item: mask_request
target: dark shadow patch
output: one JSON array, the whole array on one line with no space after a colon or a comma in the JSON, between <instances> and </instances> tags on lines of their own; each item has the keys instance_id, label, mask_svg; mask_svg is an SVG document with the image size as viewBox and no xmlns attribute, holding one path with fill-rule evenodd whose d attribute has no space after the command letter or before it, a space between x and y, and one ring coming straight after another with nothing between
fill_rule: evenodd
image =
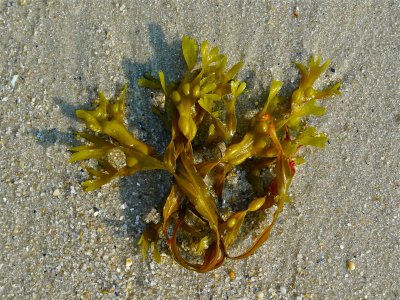
<instances>
[{"instance_id":1,"label":"dark shadow patch","mask_svg":"<svg viewBox=\"0 0 400 300\"><path fill-rule=\"evenodd\" d=\"M75 129L71 128L68 128L68 131L60 131L56 128L47 129L43 130L35 129L30 130L30 134L36 138L37 143L43 146L43 147L47 147L56 144L62 144L66 145L70 147L76 146L80 144L75 138L73 133Z\"/></svg>"}]
</instances>

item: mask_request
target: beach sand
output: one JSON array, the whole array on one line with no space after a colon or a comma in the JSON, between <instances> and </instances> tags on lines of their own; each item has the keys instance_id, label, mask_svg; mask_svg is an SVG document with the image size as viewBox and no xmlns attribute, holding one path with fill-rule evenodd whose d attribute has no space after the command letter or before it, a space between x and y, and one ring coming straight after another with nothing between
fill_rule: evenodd
<instances>
[{"instance_id":1,"label":"beach sand","mask_svg":"<svg viewBox=\"0 0 400 300\"><path fill-rule=\"evenodd\" d=\"M400 1L131 1L119 0L111 1L1 0L0 8L0 299L400 299L400 164L400 23ZM161 150L167 140L167 135L160 122L151 111L152 95L148 90L138 88L137 81L147 70L154 74L163 69L169 81L178 79L184 69L179 40L186 34L200 41L207 40L228 56L230 65L239 60L246 62L238 78L247 82L251 92L239 100L240 114L253 109L263 102L272 78L284 81L283 93L289 93L298 82L299 77L293 61L306 63L311 54L332 60L331 66L319 82L320 87L342 82L342 95L323 101L328 113L310 122L330 137L326 149L307 149L303 153L308 163L298 169L291 191L293 201L286 206L268 242L247 260L228 261L220 268L204 275L183 269L165 250L160 265L148 258L144 263L136 243L145 225L143 218L160 203L167 192L170 180L163 172L142 173L113 182L94 192L84 193L80 184L87 176L80 163L68 164L69 148L78 143L72 134L84 128L74 115L75 108L88 108L98 89L111 96L124 84L128 83L127 122L137 137ZM235 272L235 278L230 280L229 271Z\"/></svg>"}]
</instances>

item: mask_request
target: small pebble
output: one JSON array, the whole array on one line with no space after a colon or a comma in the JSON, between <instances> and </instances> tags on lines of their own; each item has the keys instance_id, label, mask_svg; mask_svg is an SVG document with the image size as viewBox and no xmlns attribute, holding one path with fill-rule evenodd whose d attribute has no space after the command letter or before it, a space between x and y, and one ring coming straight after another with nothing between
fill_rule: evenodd
<instances>
[{"instance_id":1,"label":"small pebble","mask_svg":"<svg viewBox=\"0 0 400 300\"><path fill-rule=\"evenodd\" d=\"M76 193L74 186L70 186L70 191L71 195L75 195Z\"/></svg>"},{"instance_id":2,"label":"small pebble","mask_svg":"<svg viewBox=\"0 0 400 300\"><path fill-rule=\"evenodd\" d=\"M299 8L300 7L296 6L293 11L293 16L295 17L299 17Z\"/></svg>"},{"instance_id":3,"label":"small pebble","mask_svg":"<svg viewBox=\"0 0 400 300\"><path fill-rule=\"evenodd\" d=\"M228 274L230 279L230 280L234 280L235 276L235 272L233 270L229 270Z\"/></svg>"},{"instance_id":4,"label":"small pebble","mask_svg":"<svg viewBox=\"0 0 400 300\"><path fill-rule=\"evenodd\" d=\"M344 245L340 245L340 249L343 250L344 249Z\"/></svg>"},{"instance_id":5,"label":"small pebble","mask_svg":"<svg viewBox=\"0 0 400 300\"><path fill-rule=\"evenodd\" d=\"M60 195L60 190L59 189L55 189L53 193L53 196L57 196L56 197Z\"/></svg>"},{"instance_id":6,"label":"small pebble","mask_svg":"<svg viewBox=\"0 0 400 300\"><path fill-rule=\"evenodd\" d=\"M126 268L130 268L132 266L133 262L131 258L127 258L126 261Z\"/></svg>"},{"instance_id":7,"label":"small pebble","mask_svg":"<svg viewBox=\"0 0 400 300\"><path fill-rule=\"evenodd\" d=\"M256 297L257 300L260 300L264 298L264 293L262 291L258 291L260 292L257 292Z\"/></svg>"},{"instance_id":8,"label":"small pebble","mask_svg":"<svg viewBox=\"0 0 400 300\"><path fill-rule=\"evenodd\" d=\"M355 263L351 260L350 259L347 263L347 267L348 271L354 271L355 269Z\"/></svg>"},{"instance_id":9,"label":"small pebble","mask_svg":"<svg viewBox=\"0 0 400 300\"><path fill-rule=\"evenodd\" d=\"M14 88L18 79L19 75L14 75L12 78L11 82L12 88Z\"/></svg>"},{"instance_id":10,"label":"small pebble","mask_svg":"<svg viewBox=\"0 0 400 300\"><path fill-rule=\"evenodd\" d=\"M145 216L144 220L146 223L150 223L151 222L155 224L158 224L160 222L161 218L160 214L158 212L155 208L152 208L150 212Z\"/></svg>"},{"instance_id":11,"label":"small pebble","mask_svg":"<svg viewBox=\"0 0 400 300\"><path fill-rule=\"evenodd\" d=\"M286 288L287 287L281 287L280 289L280 293L283 295L285 295L287 291Z\"/></svg>"}]
</instances>

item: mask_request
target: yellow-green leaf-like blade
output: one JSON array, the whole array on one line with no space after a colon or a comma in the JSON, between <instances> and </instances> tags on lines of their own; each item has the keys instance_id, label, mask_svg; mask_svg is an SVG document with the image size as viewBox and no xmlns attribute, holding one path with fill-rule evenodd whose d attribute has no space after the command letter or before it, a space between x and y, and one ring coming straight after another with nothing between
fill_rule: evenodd
<instances>
[{"instance_id":1,"label":"yellow-green leaf-like blade","mask_svg":"<svg viewBox=\"0 0 400 300\"><path fill-rule=\"evenodd\" d=\"M167 231L167 225L168 221L172 214L176 212L178 209L181 202L182 196L176 184L174 184L171 188L170 192L165 202L163 209L163 228L164 234L167 238L167 242L169 242L169 239Z\"/></svg>"},{"instance_id":2,"label":"yellow-green leaf-like blade","mask_svg":"<svg viewBox=\"0 0 400 300\"><path fill-rule=\"evenodd\" d=\"M103 147L101 148L91 148L83 149L79 150L71 155L69 162L73 163L74 162L89 159L95 159L104 158L112 149L112 147ZM76 151L74 150L81 147L76 147L69 150L74 151Z\"/></svg>"},{"instance_id":3,"label":"yellow-green leaf-like blade","mask_svg":"<svg viewBox=\"0 0 400 300\"><path fill-rule=\"evenodd\" d=\"M141 236L138 242L138 245L140 245L142 249L141 249L143 260L145 260L146 256L146 255L152 243L154 248L153 250L154 258L158 263L161 262L161 258L157 248L157 242L159 239L158 228L159 230L160 225L156 224L149 224L144 232Z\"/></svg>"},{"instance_id":4,"label":"yellow-green leaf-like blade","mask_svg":"<svg viewBox=\"0 0 400 300\"><path fill-rule=\"evenodd\" d=\"M89 111L83 110L76 110L76 112L75 113L77 117L85 122L87 127L91 130L95 132L101 132L101 126L98 121Z\"/></svg>"},{"instance_id":5,"label":"yellow-green leaf-like blade","mask_svg":"<svg viewBox=\"0 0 400 300\"><path fill-rule=\"evenodd\" d=\"M317 133L315 127L309 127L304 130L296 140L296 144L306 146L306 145L311 146L319 147L320 148L324 148L328 139L326 135L323 133Z\"/></svg>"},{"instance_id":6,"label":"yellow-green leaf-like blade","mask_svg":"<svg viewBox=\"0 0 400 300\"><path fill-rule=\"evenodd\" d=\"M163 71L159 71L158 73L160 81L160 83L165 94L167 94L166 83L165 79L165 75L164 75Z\"/></svg>"},{"instance_id":7,"label":"yellow-green leaf-like blade","mask_svg":"<svg viewBox=\"0 0 400 300\"><path fill-rule=\"evenodd\" d=\"M208 190L202 178L198 174L193 164L183 153L180 158L182 163L183 168L180 170L181 176L191 183L194 190L194 194L188 196L198 212L209 222L210 227L212 231L218 232L218 223L217 210L215 202Z\"/></svg>"},{"instance_id":8,"label":"yellow-green leaf-like blade","mask_svg":"<svg viewBox=\"0 0 400 300\"><path fill-rule=\"evenodd\" d=\"M183 55L187 65L189 71L191 71L194 67L196 63L198 53L197 52L197 44L195 40L190 38L189 37L185 35L182 39L182 49Z\"/></svg>"},{"instance_id":9,"label":"yellow-green leaf-like blade","mask_svg":"<svg viewBox=\"0 0 400 300\"><path fill-rule=\"evenodd\" d=\"M277 81L273 80L271 84L271 85L268 98L261 112L260 111L260 116L267 114L271 114L273 111L273 105L271 105L272 100L274 99L280 90L282 86L283 83L281 81Z\"/></svg>"},{"instance_id":10,"label":"yellow-green leaf-like blade","mask_svg":"<svg viewBox=\"0 0 400 300\"><path fill-rule=\"evenodd\" d=\"M244 63L241 61L232 66L226 73L225 72L223 83L227 83L228 82L235 77L242 67L243 67Z\"/></svg>"},{"instance_id":11,"label":"yellow-green leaf-like blade","mask_svg":"<svg viewBox=\"0 0 400 300\"><path fill-rule=\"evenodd\" d=\"M141 87L143 87L155 89L162 89L160 82L154 81L144 78L140 78L138 81L138 85Z\"/></svg>"},{"instance_id":12,"label":"yellow-green leaf-like blade","mask_svg":"<svg viewBox=\"0 0 400 300\"><path fill-rule=\"evenodd\" d=\"M226 249L236 240L237 236L242 225L245 217L246 215L246 211L236 212L233 216L232 215L228 221L228 227L226 231L222 237L223 243Z\"/></svg>"}]
</instances>

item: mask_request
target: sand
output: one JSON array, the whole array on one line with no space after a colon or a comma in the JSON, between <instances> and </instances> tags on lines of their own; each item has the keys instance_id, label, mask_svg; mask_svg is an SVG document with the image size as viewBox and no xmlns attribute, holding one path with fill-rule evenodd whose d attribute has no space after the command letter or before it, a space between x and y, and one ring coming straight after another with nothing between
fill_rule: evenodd
<instances>
[{"instance_id":1,"label":"sand","mask_svg":"<svg viewBox=\"0 0 400 300\"><path fill-rule=\"evenodd\" d=\"M0 299L373 299L400 299L400 252L399 243L400 221L400 109L400 62L400 1L393 1L109 1L2 0L0 6ZM303 151L308 163L300 168L291 190L293 202L287 205L270 239L254 256L242 261L227 261L221 268L207 274L199 274L182 269L165 251L161 266L148 259L143 263L136 242L144 226L143 218L160 203L168 189L168 177L158 172L142 173L112 183L95 192L85 193L79 184L87 177L79 164L68 164L68 148L77 144L72 133L84 128L74 115L75 109L88 107L99 89L111 96L124 82L129 85L127 120L131 129L141 139L161 149L167 137L158 119L151 111L151 93L137 87L137 79L147 71L164 70L168 78L177 79L182 72L183 62L180 52L180 39L184 34L219 45L231 64L241 59L246 63L239 77L248 83L251 92L239 101L243 113L262 102L272 78L285 81L284 91L289 92L299 80L292 61L306 62L310 55L320 54L332 60L331 67L319 82L321 87L342 81L342 95L325 101L327 114L310 122L329 135L329 143L325 150L311 149ZM235 271L235 278L230 280L229 271Z\"/></svg>"}]
</instances>

